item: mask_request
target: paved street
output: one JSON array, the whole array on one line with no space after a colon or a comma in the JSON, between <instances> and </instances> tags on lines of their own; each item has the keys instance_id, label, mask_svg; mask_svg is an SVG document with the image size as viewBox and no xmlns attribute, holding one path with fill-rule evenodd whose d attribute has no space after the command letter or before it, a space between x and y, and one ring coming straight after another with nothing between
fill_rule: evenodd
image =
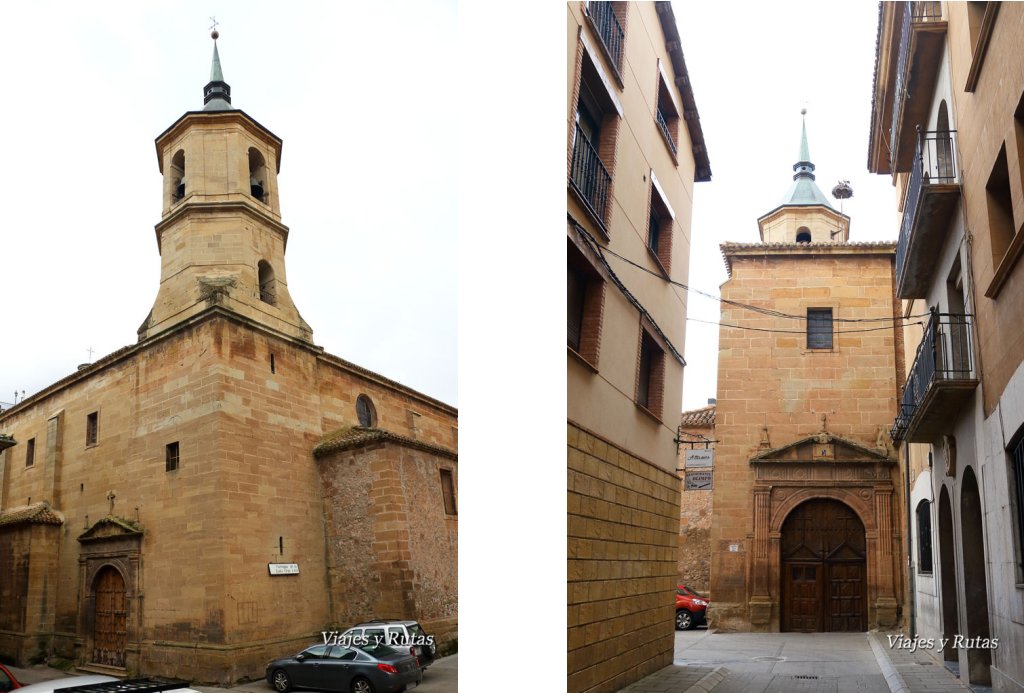
<instances>
[{"instance_id":1,"label":"paved street","mask_svg":"<svg viewBox=\"0 0 1024 693\"><path fill-rule=\"evenodd\" d=\"M713 691L717 693L786 693L790 692L869 693L909 692L960 693L970 690L930 654L889 648L885 633L780 634L716 633L702 629L677 632L674 664L624 689L622 693L682 693L686 691ZM991 689L973 688L978 693Z\"/></svg>"},{"instance_id":2,"label":"paved street","mask_svg":"<svg viewBox=\"0 0 1024 693\"><path fill-rule=\"evenodd\" d=\"M439 659L425 672L422 684L413 690L417 693L458 693L458 654ZM44 666L37 666L30 668L21 668L9 667L19 681L23 684L35 683L71 675L62 671ZM191 686L202 693L222 693L227 690L236 693L274 693L271 687L264 679L227 688L211 686Z\"/></svg>"}]
</instances>

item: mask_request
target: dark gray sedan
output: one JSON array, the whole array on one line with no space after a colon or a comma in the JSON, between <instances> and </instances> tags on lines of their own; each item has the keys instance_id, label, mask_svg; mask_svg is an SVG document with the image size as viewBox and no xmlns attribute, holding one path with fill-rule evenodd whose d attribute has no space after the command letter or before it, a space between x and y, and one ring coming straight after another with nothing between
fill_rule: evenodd
<instances>
[{"instance_id":1,"label":"dark gray sedan","mask_svg":"<svg viewBox=\"0 0 1024 693\"><path fill-rule=\"evenodd\" d=\"M266 679L278 693L286 693L293 689L309 689L347 693L397 693L418 686L423 677L415 657L384 645L372 643L361 647L322 644L312 646L292 657L272 661L266 667Z\"/></svg>"}]
</instances>

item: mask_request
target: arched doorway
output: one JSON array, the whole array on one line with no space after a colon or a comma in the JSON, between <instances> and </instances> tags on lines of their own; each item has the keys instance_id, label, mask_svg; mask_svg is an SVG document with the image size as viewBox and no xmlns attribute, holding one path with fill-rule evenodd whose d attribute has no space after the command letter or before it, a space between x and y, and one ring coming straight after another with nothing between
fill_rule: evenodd
<instances>
[{"instance_id":1,"label":"arched doorway","mask_svg":"<svg viewBox=\"0 0 1024 693\"><path fill-rule=\"evenodd\" d=\"M116 568L108 565L100 570L94 581L93 663L115 667L124 667L127 641L127 599L124 579Z\"/></svg>"},{"instance_id":2,"label":"arched doorway","mask_svg":"<svg viewBox=\"0 0 1024 693\"><path fill-rule=\"evenodd\" d=\"M958 618L957 594L954 549L954 535L951 505L947 489L944 485L940 493L938 518L939 540L939 583L941 600L942 628L945 645L942 657L947 661L958 661L957 649L954 644L956 635L961 633Z\"/></svg>"},{"instance_id":3,"label":"arched doorway","mask_svg":"<svg viewBox=\"0 0 1024 693\"><path fill-rule=\"evenodd\" d=\"M787 517L782 526L780 543L782 575L781 630L803 632L864 632L867 624L866 573L866 537L863 523L850 507L836 500L817 498L798 505Z\"/></svg>"},{"instance_id":4,"label":"arched doorway","mask_svg":"<svg viewBox=\"0 0 1024 693\"><path fill-rule=\"evenodd\" d=\"M965 611L967 635L970 639L981 638L987 640L990 636L989 630L984 537L979 489L973 472L969 466L964 472L961 490L961 525L962 531L964 588L967 607ZM991 686L991 650L986 647L973 647L966 650L969 670L969 683Z\"/></svg>"}]
</instances>

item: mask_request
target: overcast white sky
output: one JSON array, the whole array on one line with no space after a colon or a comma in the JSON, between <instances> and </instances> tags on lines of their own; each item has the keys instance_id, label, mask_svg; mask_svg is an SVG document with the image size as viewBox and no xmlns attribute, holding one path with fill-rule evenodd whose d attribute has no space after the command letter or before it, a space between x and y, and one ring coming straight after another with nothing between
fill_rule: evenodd
<instances>
[{"instance_id":1,"label":"overcast white sky","mask_svg":"<svg viewBox=\"0 0 1024 693\"><path fill-rule=\"evenodd\" d=\"M136 330L151 309L159 284L159 257L153 229L161 214L161 183L153 139L186 111L200 109L211 60L210 15L220 22L219 52L234 104L284 140L279 181L283 222L291 229L286 258L290 294L314 332L314 341L326 350L446 402L457 405L457 216L453 141L457 134L455 97L455 1L379 3L215 2L18 3L5 9L0 29L0 64L4 65L4 107L0 112L4 142L0 181L3 221L0 279L4 336L0 344L0 402L11 403L15 391L32 394L87 363L91 346L94 360L137 340Z\"/></svg>"},{"instance_id":2,"label":"overcast white sky","mask_svg":"<svg viewBox=\"0 0 1024 693\"><path fill-rule=\"evenodd\" d=\"M689 285L716 294L727 277L719 248L721 242L760 242L756 219L776 207L792 183L792 166L798 159L801 122L800 109L806 107L810 153L819 187L838 210L841 206L830 194L838 180L849 180L855 196L843 202L843 211L851 217L851 242L895 240L899 231L891 177L866 171L878 6L872 2L784 2L747 4L676 2L674 8L713 172L712 182L695 184ZM683 410L704 407L716 388L718 327L696 321L718 322L719 303L691 293L688 314Z\"/></svg>"}]
</instances>

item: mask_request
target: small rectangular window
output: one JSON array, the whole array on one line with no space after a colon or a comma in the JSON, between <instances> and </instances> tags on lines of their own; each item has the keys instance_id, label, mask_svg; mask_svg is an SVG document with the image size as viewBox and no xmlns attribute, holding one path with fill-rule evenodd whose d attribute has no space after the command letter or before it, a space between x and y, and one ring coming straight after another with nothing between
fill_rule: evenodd
<instances>
[{"instance_id":1,"label":"small rectangular window","mask_svg":"<svg viewBox=\"0 0 1024 693\"><path fill-rule=\"evenodd\" d=\"M807 309L807 349L833 349L833 316L831 307L822 309Z\"/></svg>"},{"instance_id":2,"label":"small rectangular window","mask_svg":"<svg viewBox=\"0 0 1024 693\"><path fill-rule=\"evenodd\" d=\"M35 438L27 440L26 449L26 461L25 466L30 467L34 465Z\"/></svg>"},{"instance_id":3,"label":"small rectangular window","mask_svg":"<svg viewBox=\"0 0 1024 693\"><path fill-rule=\"evenodd\" d=\"M166 454L165 471L169 472L177 470L179 466L179 444L177 441L166 445Z\"/></svg>"},{"instance_id":4,"label":"small rectangular window","mask_svg":"<svg viewBox=\"0 0 1024 693\"><path fill-rule=\"evenodd\" d=\"M97 444L98 438L98 412L94 412L87 415L86 438L86 446L93 446Z\"/></svg>"},{"instance_id":5,"label":"small rectangular window","mask_svg":"<svg viewBox=\"0 0 1024 693\"><path fill-rule=\"evenodd\" d=\"M651 193L650 206L648 212L648 232L647 245L649 250L657 259L665 275L669 274L671 270L672 242L672 233L674 221L674 214L652 169L651 174Z\"/></svg>"},{"instance_id":6,"label":"small rectangular window","mask_svg":"<svg viewBox=\"0 0 1024 693\"><path fill-rule=\"evenodd\" d=\"M457 515L455 496L453 474L451 470L445 469L440 469L441 486L443 497L444 507L446 515Z\"/></svg>"},{"instance_id":7,"label":"small rectangular window","mask_svg":"<svg viewBox=\"0 0 1024 693\"><path fill-rule=\"evenodd\" d=\"M572 240L568 239L567 247L567 346L594 368L598 366L604 299L604 283L601 277Z\"/></svg>"},{"instance_id":8,"label":"small rectangular window","mask_svg":"<svg viewBox=\"0 0 1024 693\"><path fill-rule=\"evenodd\" d=\"M662 402L664 383L664 353L655 340L646 330L641 328L641 334L636 395L636 403L659 418L662 416Z\"/></svg>"},{"instance_id":9,"label":"small rectangular window","mask_svg":"<svg viewBox=\"0 0 1024 693\"><path fill-rule=\"evenodd\" d=\"M930 501L924 500L919 503L917 509L918 531L918 547L919 551L918 572L923 573L933 573L931 529Z\"/></svg>"}]
</instances>

